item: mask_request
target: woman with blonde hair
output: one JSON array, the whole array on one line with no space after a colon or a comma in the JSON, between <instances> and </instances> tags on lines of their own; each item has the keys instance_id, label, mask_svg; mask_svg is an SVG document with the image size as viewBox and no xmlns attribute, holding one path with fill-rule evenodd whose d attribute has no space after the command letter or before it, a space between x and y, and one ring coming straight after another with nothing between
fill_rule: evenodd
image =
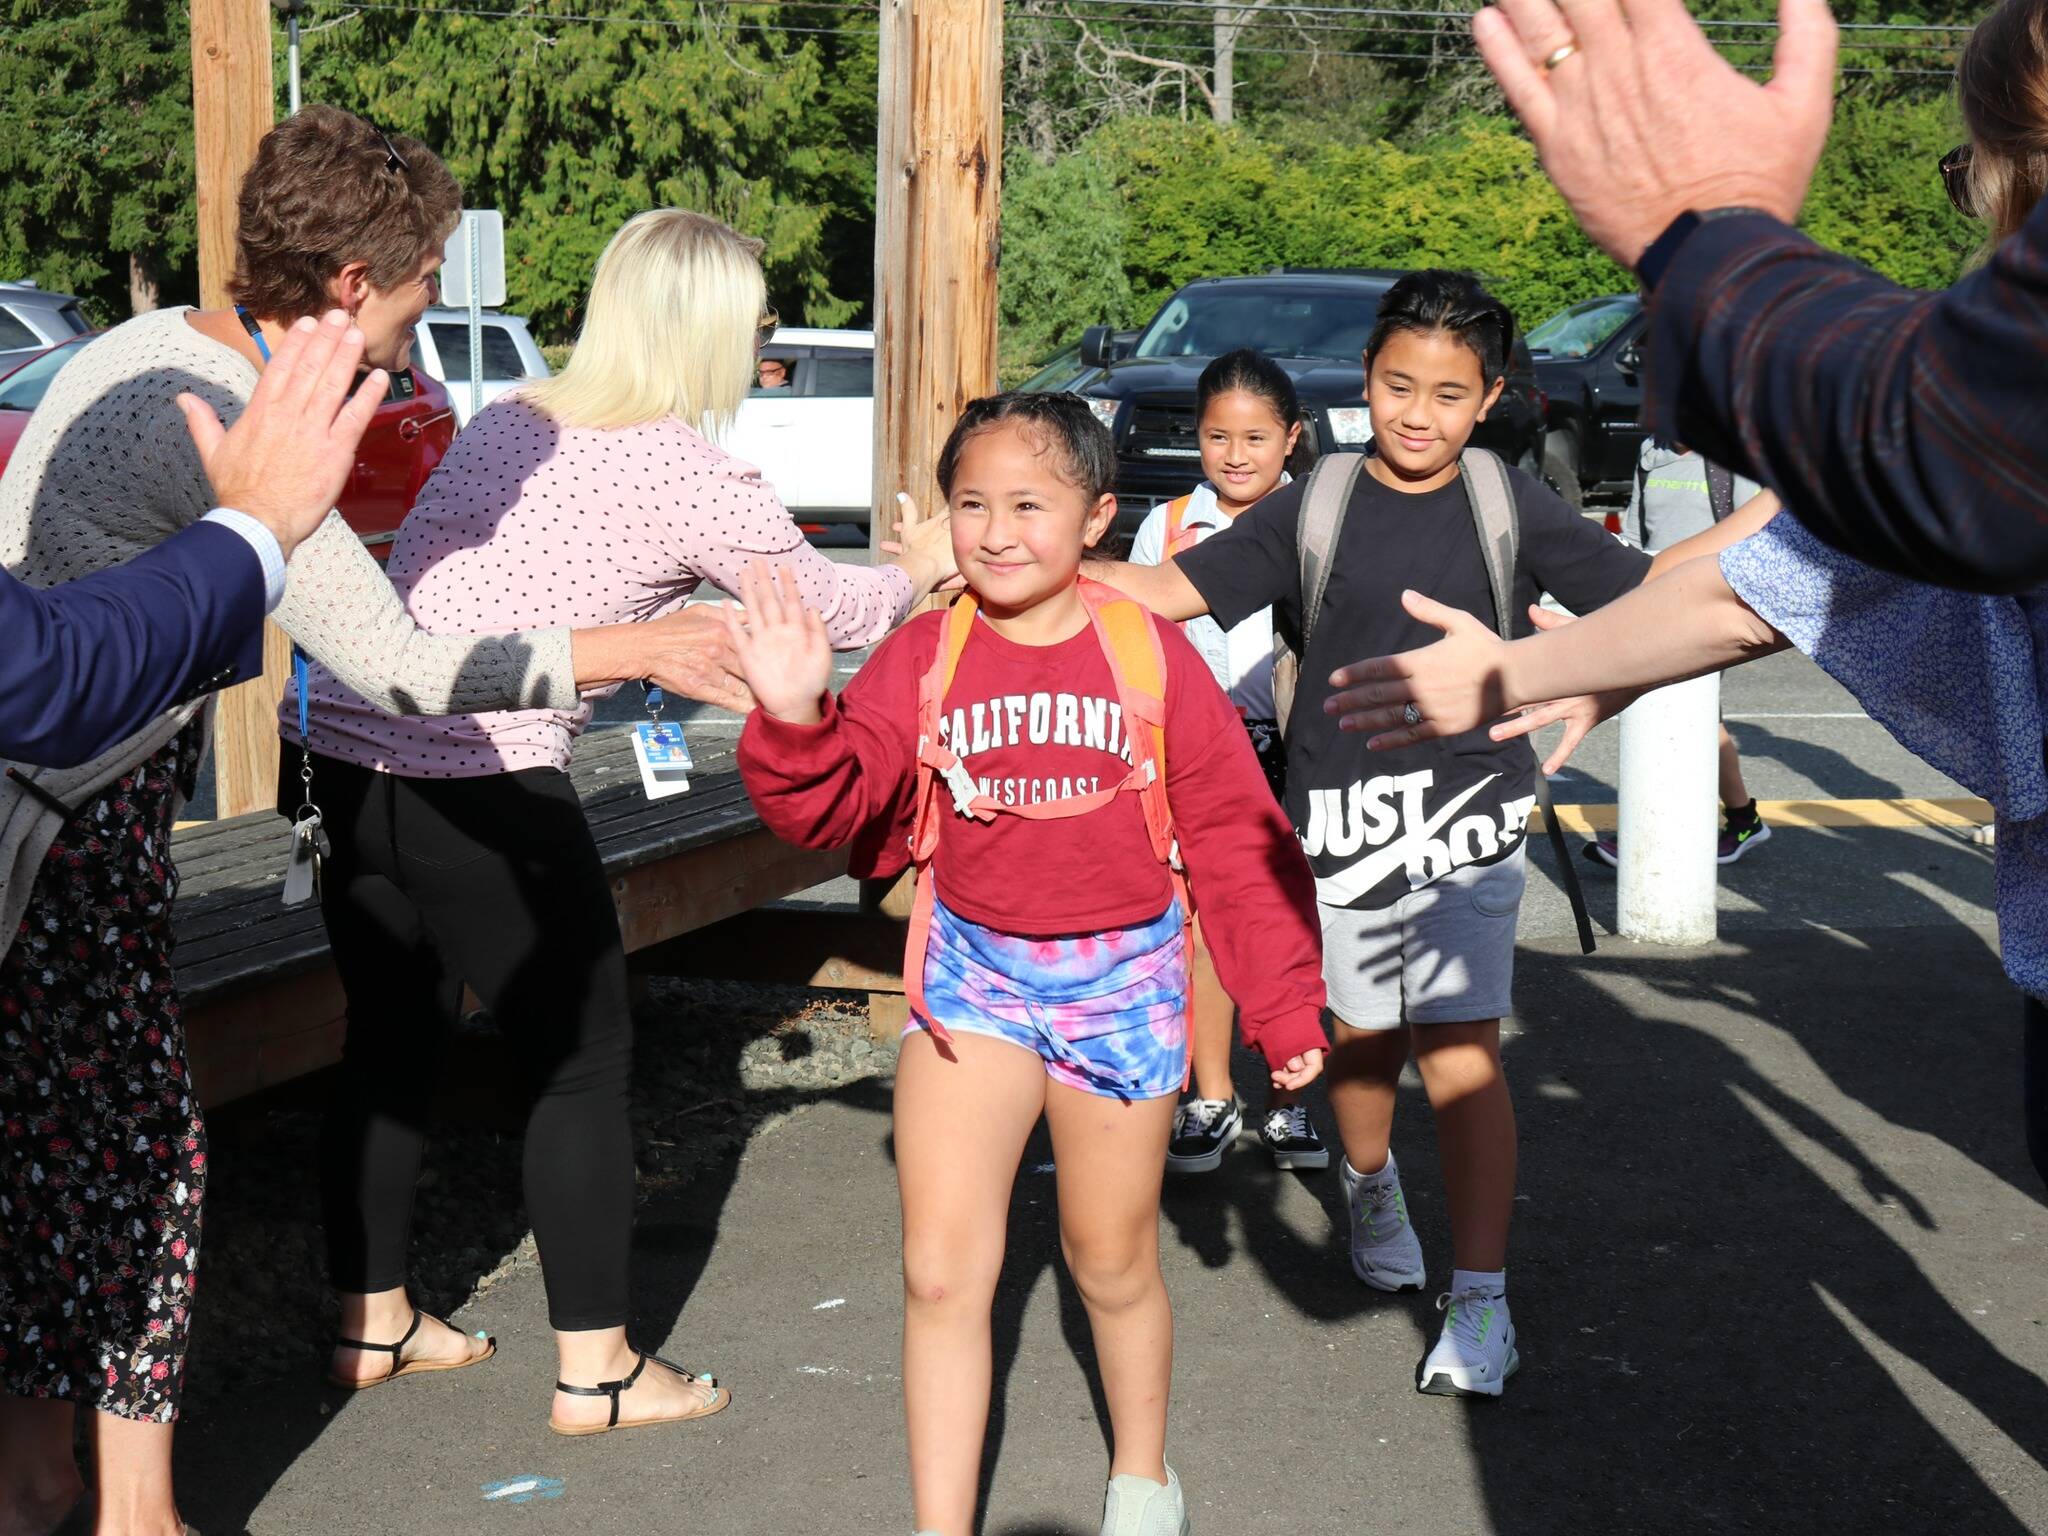
<instances>
[{"instance_id":1,"label":"woman with blonde hair","mask_svg":"<svg viewBox=\"0 0 2048 1536\"><path fill-rule=\"evenodd\" d=\"M190 1328L207 1172L206 1128L191 1086L170 948L177 871L170 836L208 737L209 701L196 693L94 761L61 771L11 764L0 785L0 1533L42 1536L81 1495L73 1448L78 1408L92 1409L98 1532L103 1536L181 1536L170 1461ZM442 248L460 213L461 188L425 145L328 106L309 106L268 133L240 187L232 309L169 308L135 318L85 346L53 381L0 478L0 565L31 585L52 586L140 555L206 515L216 501L176 400L189 391L229 422L240 416L270 352L299 318L341 308L351 317L368 365L394 374L407 366L414 325L434 298ZM262 557L278 624L378 710L574 709L579 688L649 675L706 697L744 697L715 685L724 629L689 615L573 632L545 614L528 633L423 634L348 524L334 514L289 559L247 518L239 529Z\"/></svg>"},{"instance_id":2,"label":"woman with blonde hair","mask_svg":"<svg viewBox=\"0 0 2048 1536\"><path fill-rule=\"evenodd\" d=\"M723 1387L635 1350L626 1333L634 1180L628 1114L631 1025L621 936L597 850L565 770L591 710L555 708L394 720L316 668L308 697L312 783L333 845L320 896L351 1023L324 1135L322 1183L331 1280L340 1296L342 1334L330 1371L346 1387L478 1362L490 1348L416 1312L405 1289L411 1207L435 1086L466 981L520 1056L532 1096L523 1170L561 1364L550 1424L567 1435L695 1418L726 1406ZM478 632L523 622L613 623L675 608L707 581L731 592L754 561L782 564L836 646L875 642L953 571L946 519L920 524L896 559L871 568L836 564L812 548L759 473L717 445L751 384L758 341L771 331L757 242L700 213L667 209L639 214L617 232L598 262L581 337L563 373L493 401L456 440L398 535L388 567L415 621L433 633ZM288 813L302 797L296 749L281 776L280 808ZM288 739L299 732L295 697L281 712Z\"/></svg>"}]
</instances>

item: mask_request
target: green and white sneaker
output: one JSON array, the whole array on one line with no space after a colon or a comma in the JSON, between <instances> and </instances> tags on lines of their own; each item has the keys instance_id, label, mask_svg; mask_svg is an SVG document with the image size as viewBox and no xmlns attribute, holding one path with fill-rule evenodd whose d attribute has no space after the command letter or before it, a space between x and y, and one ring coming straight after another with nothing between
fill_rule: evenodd
<instances>
[{"instance_id":1,"label":"green and white sneaker","mask_svg":"<svg viewBox=\"0 0 2048 1536\"><path fill-rule=\"evenodd\" d=\"M1410 1223L1394 1158L1390 1152L1384 1170L1369 1176L1357 1173L1346 1158L1341 1161L1341 1174L1349 1216L1351 1265L1358 1279L1379 1290L1395 1292L1420 1290L1427 1276L1422 1249Z\"/></svg>"},{"instance_id":2,"label":"green and white sneaker","mask_svg":"<svg viewBox=\"0 0 2048 1536\"><path fill-rule=\"evenodd\" d=\"M1505 1296L1470 1290L1438 1297L1438 1308L1446 1313L1440 1339L1418 1370L1417 1391L1432 1395L1500 1397L1506 1380L1519 1368L1519 1356L1515 1346L1515 1334Z\"/></svg>"},{"instance_id":3,"label":"green and white sneaker","mask_svg":"<svg viewBox=\"0 0 2048 1536\"><path fill-rule=\"evenodd\" d=\"M1182 1489L1176 1474L1169 1465L1165 1485L1127 1474L1113 1478L1108 1485L1101 1536L1190 1536L1191 1528L1186 1512Z\"/></svg>"}]
</instances>

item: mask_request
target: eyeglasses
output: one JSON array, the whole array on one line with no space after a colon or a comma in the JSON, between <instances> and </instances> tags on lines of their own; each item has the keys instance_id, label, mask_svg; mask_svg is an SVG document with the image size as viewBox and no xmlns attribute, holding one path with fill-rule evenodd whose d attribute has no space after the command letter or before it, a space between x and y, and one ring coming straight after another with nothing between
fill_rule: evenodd
<instances>
[{"instance_id":1,"label":"eyeglasses","mask_svg":"<svg viewBox=\"0 0 2048 1536\"><path fill-rule=\"evenodd\" d=\"M1942 156L1939 162L1939 171L1949 199L1956 210L1967 219L1976 219L1978 215L1970 185L1970 174L1973 158L1972 145L1964 144L1956 147Z\"/></svg>"},{"instance_id":2,"label":"eyeglasses","mask_svg":"<svg viewBox=\"0 0 2048 1536\"><path fill-rule=\"evenodd\" d=\"M387 135L373 126L373 130L381 142L386 153L385 166L386 171L409 172L409 166Z\"/></svg>"},{"instance_id":3,"label":"eyeglasses","mask_svg":"<svg viewBox=\"0 0 2048 1536\"><path fill-rule=\"evenodd\" d=\"M756 344L757 350L771 341L775 332L780 326L779 314L772 308L768 308L757 321L756 330Z\"/></svg>"}]
</instances>

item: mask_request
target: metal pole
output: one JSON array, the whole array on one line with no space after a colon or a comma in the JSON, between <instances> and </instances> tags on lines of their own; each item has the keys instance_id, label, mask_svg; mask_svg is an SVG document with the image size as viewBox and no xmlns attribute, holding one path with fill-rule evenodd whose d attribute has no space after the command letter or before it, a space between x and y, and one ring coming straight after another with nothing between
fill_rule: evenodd
<instances>
[{"instance_id":1,"label":"metal pole","mask_svg":"<svg viewBox=\"0 0 2048 1536\"><path fill-rule=\"evenodd\" d=\"M1624 713L1621 723L1618 898L1618 929L1626 939L1680 946L1708 946L1717 938L1717 726L1719 714L1719 674L1710 675L1650 692Z\"/></svg>"},{"instance_id":2,"label":"metal pole","mask_svg":"<svg viewBox=\"0 0 2048 1536\"><path fill-rule=\"evenodd\" d=\"M288 98L290 113L294 116L300 109L301 101L300 44L300 29L298 16L295 10L287 16L289 77Z\"/></svg>"},{"instance_id":3,"label":"metal pole","mask_svg":"<svg viewBox=\"0 0 2048 1536\"><path fill-rule=\"evenodd\" d=\"M474 212L464 214L468 237L469 295L468 315L470 362L470 420L474 420L481 408L482 374L481 278L482 274L479 222Z\"/></svg>"}]
</instances>

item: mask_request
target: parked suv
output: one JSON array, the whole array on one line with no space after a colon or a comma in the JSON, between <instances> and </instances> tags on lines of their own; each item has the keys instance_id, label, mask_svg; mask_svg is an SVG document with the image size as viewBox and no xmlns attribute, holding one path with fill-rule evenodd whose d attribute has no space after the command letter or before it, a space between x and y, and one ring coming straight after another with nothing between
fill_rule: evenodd
<instances>
[{"instance_id":1,"label":"parked suv","mask_svg":"<svg viewBox=\"0 0 2048 1536\"><path fill-rule=\"evenodd\" d=\"M466 426L471 415L469 317L467 309L429 308L415 328L414 365L443 384L453 405L458 425ZM488 405L494 398L528 379L549 377L550 371L522 316L486 312L481 318L482 367L482 404Z\"/></svg>"},{"instance_id":2,"label":"parked suv","mask_svg":"<svg viewBox=\"0 0 2048 1536\"><path fill-rule=\"evenodd\" d=\"M1099 371L1089 381L1070 385L1111 429L1118 450L1118 535L1130 534L1154 504L1183 494L1201 479L1195 410L1196 381L1210 360L1243 346L1271 356L1293 378L1305 421L1296 467L1332 449L1363 449L1372 433L1364 398L1363 352L1383 296L1405 273L1394 270L1283 270L1257 276L1200 279L1180 289L1133 340L1100 326L1083 334L1079 361ZM1532 474L1541 474L1544 409L1527 350L1517 341L1502 397L1472 440Z\"/></svg>"},{"instance_id":3,"label":"parked suv","mask_svg":"<svg viewBox=\"0 0 2048 1536\"><path fill-rule=\"evenodd\" d=\"M779 385L753 388L724 444L736 457L756 467L807 532L820 532L828 525L866 530L872 501L874 352L872 331L779 328L759 352L762 364L781 364Z\"/></svg>"},{"instance_id":4,"label":"parked suv","mask_svg":"<svg viewBox=\"0 0 2048 1536\"><path fill-rule=\"evenodd\" d=\"M0 282L0 374L4 374L47 349L90 331L90 326L74 296L42 290L33 281Z\"/></svg>"},{"instance_id":5,"label":"parked suv","mask_svg":"<svg viewBox=\"0 0 2048 1536\"><path fill-rule=\"evenodd\" d=\"M1580 506L1588 496L1626 495L1632 483L1639 451L1646 432L1641 420L1642 343L1648 322L1638 295L1618 294L1582 301L1537 327L1527 336L1537 377L1549 400L1545 472L1565 497Z\"/></svg>"}]
</instances>

